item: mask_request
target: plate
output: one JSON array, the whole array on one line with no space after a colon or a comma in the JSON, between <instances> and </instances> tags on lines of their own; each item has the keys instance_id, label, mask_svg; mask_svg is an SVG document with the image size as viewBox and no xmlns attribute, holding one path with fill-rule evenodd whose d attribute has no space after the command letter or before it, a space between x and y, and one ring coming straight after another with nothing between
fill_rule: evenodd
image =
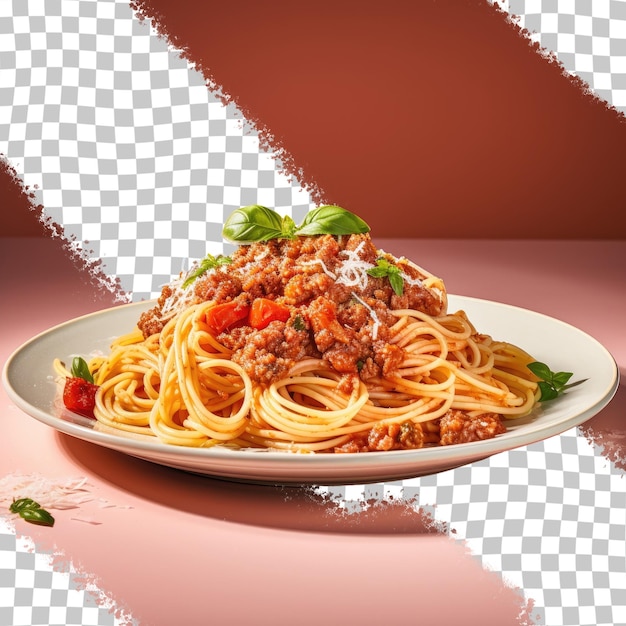
<instances>
[{"instance_id":1,"label":"plate","mask_svg":"<svg viewBox=\"0 0 626 626\"><path fill-rule=\"evenodd\" d=\"M3 382L11 400L28 415L65 434L155 463L199 474L231 480L271 484L354 484L403 479L436 473L487 458L492 455L542 440L582 424L606 406L616 392L619 382L619 371L611 354L596 340L577 328L545 315L514 306L468 297L449 295L449 311L464 310L478 331L518 345L555 370L575 372L572 380L587 379L584 384L574 387L554 402L547 403L533 416L507 422L507 432L493 439L442 447L359 454L327 454L307 455L268 451L235 450L223 448L196 449L163 444L148 437L139 438L93 429L93 422L58 407L57 391L52 364L55 357L68 361L73 354L90 355L97 349L106 353L113 338L132 329L143 311L154 306L153 300L122 305L80 317L49 329L28 341L11 355L3 370Z\"/></svg>"}]
</instances>

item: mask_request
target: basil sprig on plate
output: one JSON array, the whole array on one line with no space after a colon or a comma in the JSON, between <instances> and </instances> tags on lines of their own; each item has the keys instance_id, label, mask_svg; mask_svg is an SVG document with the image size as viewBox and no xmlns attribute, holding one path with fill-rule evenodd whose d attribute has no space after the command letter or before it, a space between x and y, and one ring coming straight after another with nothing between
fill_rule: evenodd
<instances>
[{"instance_id":1,"label":"basil sprig on plate","mask_svg":"<svg viewBox=\"0 0 626 626\"><path fill-rule=\"evenodd\" d=\"M362 219L349 211L340 207L332 205L321 206L308 212L302 224L298 226L290 216L280 216L275 210L259 205L252 205L235 210L226 221L223 228L223 236L231 242L241 244L248 244L276 239L293 239L298 236L359 234L369 232L370 228Z\"/></svg>"},{"instance_id":2,"label":"basil sprig on plate","mask_svg":"<svg viewBox=\"0 0 626 626\"><path fill-rule=\"evenodd\" d=\"M555 399L568 389L583 383L586 379L570 383L568 382L574 373L568 372L554 372L544 363L535 361L527 365L527 368L541 380L538 383L540 394L539 400L543 402Z\"/></svg>"},{"instance_id":3,"label":"basil sprig on plate","mask_svg":"<svg viewBox=\"0 0 626 626\"><path fill-rule=\"evenodd\" d=\"M81 378L91 383L94 383L94 379L92 374L89 369L87 362L81 356L77 356L73 358L71 369L71 373L72 377Z\"/></svg>"}]
</instances>

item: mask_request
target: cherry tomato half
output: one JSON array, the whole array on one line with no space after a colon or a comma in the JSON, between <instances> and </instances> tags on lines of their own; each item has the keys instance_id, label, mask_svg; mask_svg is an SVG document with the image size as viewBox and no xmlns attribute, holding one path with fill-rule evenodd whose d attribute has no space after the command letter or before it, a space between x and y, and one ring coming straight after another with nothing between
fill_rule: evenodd
<instances>
[{"instance_id":1,"label":"cherry tomato half","mask_svg":"<svg viewBox=\"0 0 626 626\"><path fill-rule=\"evenodd\" d=\"M232 326L247 319L249 313L250 307L239 302L231 301L214 306L207 310L206 315L206 321L211 331L214 335L218 335Z\"/></svg>"},{"instance_id":2,"label":"cherry tomato half","mask_svg":"<svg viewBox=\"0 0 626 626\"><path fill-rule=\"evenodd\" d=\"M286 322L290 316L290 311L288 307L266 298L258 298L253 301L250 311L249 318L249 324L254 328L259 330L268 326L271 322L276 320Z\"/></svg>"}]
</instances>

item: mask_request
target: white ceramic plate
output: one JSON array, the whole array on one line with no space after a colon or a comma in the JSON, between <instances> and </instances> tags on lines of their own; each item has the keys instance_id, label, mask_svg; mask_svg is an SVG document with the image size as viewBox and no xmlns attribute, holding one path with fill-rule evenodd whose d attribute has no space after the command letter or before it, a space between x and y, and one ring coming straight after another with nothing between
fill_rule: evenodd
<instances>
[{"instance_id":1,"label":"white ceramic plate","mask_svg":"<svg viewBox=\"0 0 626 626\"><path fill-rule=\"evenodd\" d=\"M74 354L88 355L97 349L106 353L113 337L132 330L142 311L153 306L152 301L123 305L78 318L52 328L28 341L9 358L3 371L3 382L10 397L16 405L29 415L63 433L152 462L192 472L231 480L279 484L357 484L414 477L450 469L556 435L581 424L604 408L616 392L619 381L619 371L610 353L592 337L576 328L550 317L520 308L493 302L450 295L449 311L465 310L478 331L517 344L556 371L574 371L572 380L587 379L584 384L574 387L556 401L546 404L535 416L507 422L507 432L493 439L451 446L414 450L356 454L328 454L306 455L261 451L238 451L216 448L201 449L177 447L146 438L136 439L93 429L93 422L58 407L56 385L52 368L53 359L57 357L67 361Z\"/></svg>"}]
</instances>

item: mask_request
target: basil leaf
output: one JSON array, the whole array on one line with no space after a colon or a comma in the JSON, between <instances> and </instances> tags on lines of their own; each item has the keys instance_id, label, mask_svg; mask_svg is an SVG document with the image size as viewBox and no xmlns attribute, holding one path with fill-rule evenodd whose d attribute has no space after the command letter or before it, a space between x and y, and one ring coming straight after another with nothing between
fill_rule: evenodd
<instances>
[{"instance_id":1,"label":"basil leaf","mask_svg":"<svg viewBox=\"0 0 626 626\"><path fill-rule=\"evenodd\" d=\"M72 363L71 372L72 376L76 378L81 378L88 381L88 382L93 383L94 381L93 377L89 369L87 362L81 357L78 356L73 359Z\"/></svg>"},{"instance_id":2,"label":"basil leaf","mask_svg":"<svg viewBox=\"0 0 626 626\"><path fill-rule=\"evenodd\" d=\"M295 238L296 225L293 219L290 216L286 215L282 217L282 228L283 238Z\"/></svg>"},{"instance_id":3,"label":"basil leaf","mask_svg":"<svg viewBox=\"0 0 626 626\"><path fill-rule=\"evenodd\" d=\"M290 218L284 220L275 210L259 205L252 205L235 210L226 221L223 228L223 236L234 243L246 244L266 241L277 238L289 238L293 237L292 225L294 221Z\"/></svg>"},{"instance_id":4,"label":"basil leaf","mask_svg":"<svg viewBox=\"0 0 626 626\"><path fill-rule=\"evenodd\" d=\"M357 216L349 211L338 206L332 205L325 205L312 210L308 212L300 226L296 229L295 234L307 236L328 234L333 235L340 235L357 234L369 232L370 228L367 223Z\"/></svg>"},{"instance_id":5,"label":"basil leaf","mask_svg":"<svg viewBox=\"0 0 626 626\"><path fill-rule=\"evenodd\" d=\"M235 210L226 221L222 231L224 238L234 243L245 244L267 241L273 239L292 239L298 236L359 234L369 232L370 228L363 220L354 214L340 207L332 205L321 206L308 212L301 226L297 226L290 216L281 217L275 210L259 205L251 205Z\"/></svg>"},{"instance_id":6,"label":"basil leaf","mask_svg":"<svg viewBox=\"0 0 626 626\"><path fill-rule=\"evenodd\" d=\"M184 290L197 279L208 271L222 265L224 265L232 262L231 258L227 256L219 255L215 257L209 253L190 274L186 278L182 286Z\"/></svg>"},{"instance_id":7,"label":"basil leaf","mask_svg":"<svg viewBox=\"0 0 626 626\"><path fill-rule=\"evenodd\" d=\"M541 379L538 383L540 394L539 401L548 401L556 398L568 389L578 385L585 381L586 379L567 384L573 374L570 372L552 372L546 364L539 362L531 362L526 367L539 378Z\"/></svg>"},{"instance_id":8,"label":"basil leaf","mask_svg":"<svg viewBox=\"0 0 626 626\"><path fill-rule=\"evenodd\" d=\"M293 326L295 330L300 331L302 331L306 330L306 325L303 318L300 314L297 314L294 318L293 322Z\"/></svg>"},{"instance_id":9,"label":"basil leaf","mask_svg":"<svg viewBox=\"0 0 626 626\"><path fill-rule=\"evenodd\" d=\"M564 387L567 384L573 373L569 372L558 372L553 375L552 380L555 387L560 388Z\"/></svg>"},{"instance_id":10,"label":"basil leaf","mask_svg":"<svg viewBox=\"0 0 626 626\"><path fill-rule=\"evenodd\" d=\"M571 383L563 386L561 390L562 391L564 391L570 389L579 385L583 383L589 379L581 379Z\"/></svg>"},{"instance_id":11,"label":"basil leaf","mask_svg":"<svg viewBox=\"0 0 626 626\"><path fill-rule=\"evenodd\" d=\"M40 525L53 526L55 521L52 515L46 510L41 507L40 504L29 498L21 498L16 500L14 499L9 509L12 513L16 513L23 519L28 522Z\"/></svg>"},{"instance_id":12,"label":"basil leaf","mask_svg":"<svg viewBox=\"0 0 626 626\"><path fill-rule=\"evenodd\" d=\"M548 381L551 380L553 374L549 367L545 364L540 362L532 362L527 365L527 368L540 379Z\"/></svg>"},{"instance_id":13,"label":"basil leaf","mask_svg":"<svg viewBox=\"0 0 626 626\"><path fill-rule=\"evenodd\" d=\"M42 508L29 508L20 512L20 517L26 521L32 523L45 526L53 526L55 521L53 516L46 510Z\"/></svg>"},{"instance_id":14,"label":"basil leaf","mask_svg":"<svg viewBox=\"0 0 626 626\"><path fill-rule=\"evenodd\" d=\"M40 508L40 505L30 498L21 498L13 501L9 507L9 508L12 513L18 513L24 510L29 509L36 508Z\"/></svg>"},{"instance_id":15,"label":"basil leaf","mask_svg":"<svg viewBox=\"0 0 626 626\"><path fill-rule=\"evenodd\" d=\"M385 278L388 274L388 268L380 264L380 260L378 265L367 270L367 272L370 276L378 278Z\"/></svg>"},{"instance_id":16,"label":"basil leaf","mask_svg":"<svg viewBox=\"0 0 626 626\"><path fill-rule=\"evenodd\" d=\"M394 292L400 296L403 294L404 280L400 271L399 268L392 264L384 258L379 258L377 261L377 265L367 270L367 273L371 276L379 278L387 277Z\"/></svg>"},{"instance_id":17,"label":"basil leaf","mask_svg":"<svg viewBox=\"0 0 626 626\"><path fill-rule=\"evenodd\" d=\"M393 268L397 271L391 271L388 275L388 279L395 293L400 297L403 293L404 281L398 269L397 268Z\"/></svg>"},{"instance_id":18,"label":"basil leaf","mask_svg":"<svg viewBox=\"0 0 626 626\"><path fill-rule=\"evenodd\" d=\"M549 382L544 381L540 381L538 384L540 391L540 401L547 401L552 400L558 397L559 393Z\"/></svg>"}]
</instances>

